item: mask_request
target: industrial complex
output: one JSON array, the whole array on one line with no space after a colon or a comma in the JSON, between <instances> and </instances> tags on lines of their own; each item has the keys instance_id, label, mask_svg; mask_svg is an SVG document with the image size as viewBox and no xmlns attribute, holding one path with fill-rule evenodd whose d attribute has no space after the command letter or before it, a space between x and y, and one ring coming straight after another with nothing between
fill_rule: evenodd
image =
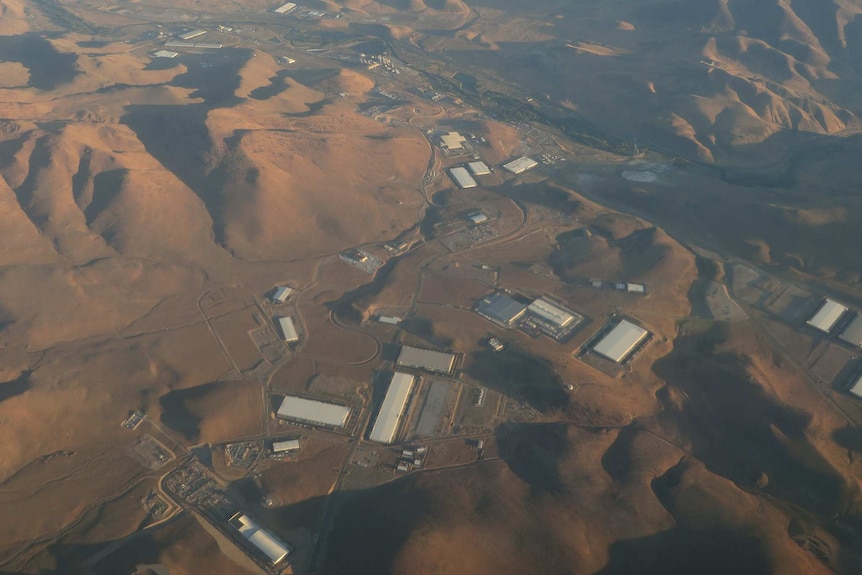
<instances>
[{"instance_id":1,"label":"industrial complex","mask_svg":"<svg viewBox=\"0 0 862 575\"><path fill-rule=\"evenodd\" d=\"M454 371L456 356L453 354L404 345L401 350L396 363L397 367L410 368L445 375L449 375Z\"/></svg>"},{"instance_id":2,"label":"industrial complex","mask_svg":"<svg viewBox=\"0 0 862 575\"><path fill-rule=\"evenodd\" d=\"M600 339L592 348L594 352L616 363L621 363L625 361L640 344L646 340L649 335L648 331L624 319Z\"/></svg>"},{"instance_id":3,"label":"industrial complex","mask_svg":"<svg viewBox=\"0 0 862 575\"><path fill-rule=\"evenodd\" d=\"M238 512L230 518L229 524L235 528L248 542L252 546L266 557L271 565L275 566L280 564L286 559L290 552L288 546L266 530L262 528L251 518L243 512Z\"/></svg>"},{"instance_id":4,"label":"industrial complex","mask_svg":"<svg viewBox=\"0 0 862 575\"><path fill-rule=\"evenodd\" d=\"M400 424L407 407L409 398L415 381L415 376L399 372L395 372L389 385L387 392L369 436L369 440L381 443L389 444L395 441Z\"/></svg>"},{"instance_id":5,"label":"industrial complex","mask_svg":"<svg viewBox=\"0 0 862 575\"><path fill-rule=\"evenodd\" d=\"M848 309L847 307L830 299L826 299L815 314L806 322L808 325L825 333L829 333L833 328L842 316Z\"/></svg>"},{"instance_id":6,"label":"industrial complex","mask_svg":"<svg viewBox=\"0 0 862 575\"><path fill-rule=\"evenodd\" d=\"M277 412L277 417L301 423L336 428L344 428L351 412L349 407L293 396L285 396Z\"/></svg>"},{"instance_id":7,"label":"industrial complex","mask_svg":"<svg viewBox=\"0 0 862 575\"><path fill-rule=\"evenodd\" d=\"M529 334L536 334L543 333L556 340L561 341L569 337L583 321L584 317L545 296L540 297L527 304L521 303L505 293L496 292L479 300L475 307L475 311L483 317L505 328L520 328Z\"/></svg>"}]
</instances>

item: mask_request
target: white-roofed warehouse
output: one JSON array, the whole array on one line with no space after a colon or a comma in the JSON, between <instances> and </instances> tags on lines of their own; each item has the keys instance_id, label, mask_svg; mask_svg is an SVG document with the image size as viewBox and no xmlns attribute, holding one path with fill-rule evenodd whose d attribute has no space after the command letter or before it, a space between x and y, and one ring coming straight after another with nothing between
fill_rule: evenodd
<instances>
[{"instance_id":1,"label":"white-roofed warehouse","mask_svg":"<svg viewBox=\"0 0 862 575\"><path fill-rule=\"evenodd\" d=\"M293 396L285 396L277 412L278 417L298 422L339 428L345 426L350 413L349 407Z\"/></svg>"},{"instance_id":2,"label":"white-roofed warehouse","mask_svg":"<svg viewBox=\"0 0 862 575\"><path fill-rule=\"evenodd\" d=\"M381 443L389 444L394 442L403 416L407 406L409 397L415 380L414 376L410 374L395 372L392 379L369 436L370 440Z\"/></svg>"},{"instance_id":3,"label":"white-roofed warehouse","mask_svg":"<svg viewBox=\"0 0 862 575\"><path fill-rule=\"evenodd\" d=\"M539 298L532 302L527 308L529 312L560 328L569 326L577 317L557 304L545 298Z\"/></svg>"},{"instance_id":4,"label":"white-roofed warehouse","mask_svg":"<svg viewBox=\"0 0 862 575\"><path fill-rule=\"evenodd\" d=\"M602 356L615 362L620 363L624 361L629 355L649 334L646 330L626 320L623 320L608 333L593 347L593 351Z\"/></svg>"},{"instance_id":5,"label":"white-roofed warehouse","mask_svg":"<svg viewBox=\"0 0 862 575\"><path fill-rule=\"evenodd\" d=\"M528 157L521 157L503 165L503 168L512 173L516 174L520 174L529 170L539 165L536 161Z\"/></svg>"},{"instance_id":6,"label":"white-roofed warehouse","mask_svg":"<svg viewBox=\"0 0 862 575\"><path fill-rule=\"evenodd\" d=\"M281 329L284 341L290 343L298 341L299 337L291 317L279 317L278 320L280 328Z\"/></svg>"},{"instance_id":7,"label":"white-roofed warehouse","mask_svg":"<svg viewBox=\"0 0 862 575\"><path fill-rule=\"evenodd\" d=\"M491 173L490 169L484 162L480 161L475 161L473 162L469 162L468 166L473 175L479 176L483 175L487 175Z\"/></svg>"},{"instance_id":8,"label":"white-roofed warehouse","mask_svg":"<svg viewBox=\"0 0 862 575\"><path fill-rule=\"evenodd\" d=\"M503 324L507 327L513 326L526 312L526 306L517 301L505 294L499 292L487 296L478 302L476 309L479 314L492 321Z\"/></svg>"},{"instance_id":9,"label":"white-roofed warehouse","mask_svg":"<svg viewBox=\"0 0 862 575\"><path fill-rule=\"evenodd\" d=\"M416 369L447 375L453 371L455 362L455 355L452 354L408 346L403 346L395 365L399 367L404 367Z\"/></svg>"},{"instance_id":10,"label":"white-roofed warehouse","mask_svg":"<svg viewBox=\"0 0 862 575\"><path fill-rule=\"evenodd\" d=\"M815 314L807 321L807 324L825 333L829 333L840 318L847 310L845 306L827 298Z\"/></svg>"},{"instance_id":11,"label":"white-roofed warehouse","mask_svg":"<svg viewBox=\"0 0 862 575\"><path fill-rule=\"evenodd\" d=\"M844 341L856 347L862 347L862 315L857 314L842 332L839 337Z\"/></svg>"},{"instance_id":12,"label":"white-roofed warehouse","mask_svg":"<svg viewBox=\"0 0 862 575\"><path fill-rule=\"evenodd\" d=\"M252 519L247 515L241 512L237 512L228 522L241 533L250 543L267 557L272 565L277 565L283 561L290 553L288 546L266 530L262 528Z\"/></svg>"},{"instance_id":13,"label":"white-roofed warehouse","mask_svg":"<svg viewBox=\"0 0 862 575\"><path fill-rule=\"evenodd\" d=\"M467 189L476 187L477 183L474 179L464 167L456 167L449 170L452 177L458 186L462 189Z\"/></svg>"}]
</instances>

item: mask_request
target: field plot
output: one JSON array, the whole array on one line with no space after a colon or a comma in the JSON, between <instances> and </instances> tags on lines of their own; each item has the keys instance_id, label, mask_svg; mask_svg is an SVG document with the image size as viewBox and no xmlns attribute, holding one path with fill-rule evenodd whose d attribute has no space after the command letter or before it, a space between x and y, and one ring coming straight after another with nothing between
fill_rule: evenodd
<instances>
[{"instance_id":1,"label":"field plot","mask_svg":"<svg viewBox=\"0 0 862 575\"><path fill-rule=\"evenodd\" d=\"M249 332L249 336L263 358L271 364L275 364L279 362L287 356L289 352L276 332L272 325L267 324L263 327L258 328Z\"/></svg>"},{"instance_id":2,"label":"field plot","mask_svg":"<svg viewBox=\"0 0 862 575\"><path fill-rule=\"evenodd\" d=\"M151 470L155 471L161 468L169 462L174 456L167 448L150 435L142 435L129 449L130 455L143 466Z\"/></svg>"},{"instance_id":3,"label":"field plot","mask_svg":"<svg viewBox=\"0 0 862 575\"><path fill-rule=\"evenodd\" d=\"M262 355L254 340L249 337L249 333L255 329L254 312L256 308L249 307L211 320L211 324L226 347L230 356L237 365L242 373L254 368L262 359Z\"/></svg>"}]
</instances>

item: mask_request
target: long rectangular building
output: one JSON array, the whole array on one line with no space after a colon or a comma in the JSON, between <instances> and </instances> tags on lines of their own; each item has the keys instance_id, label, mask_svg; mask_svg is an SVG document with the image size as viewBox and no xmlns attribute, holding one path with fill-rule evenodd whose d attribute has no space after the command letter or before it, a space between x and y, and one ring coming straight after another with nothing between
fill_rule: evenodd
<instances>
[{"instance_id":1,"label":"long rectangular building","mask_svg":"<svg viewBox=\"0 0 862 575\"><path fill-rule=\"evenodd\" d=\"M395 364L399 367L404 367L447 375L451 374L454 368L455 360L454 354L435 351L404 345Z\"/></svg>"},{"instance_id":2,"label":"long rectangular building","mask_svg":"<svg viewBox=\"0 0 862 575\"><path fill-rule=\"evenodd\" d=\"M490 169L484 162L480 161L476 161L467 163L470 170L475 176L488 175L491 173Z\"/></svg>"},{"instance_id":3,"label":"long rectangular building","mask_svg":"<svg viewBox=\"0 0 862 575\"><path fill-rule=\"evenodd\" d=\"M400 423L408 405L408 400L415 381L415 376L405 373L395 372L368 438L372 441L387 444L394 443Z\"/></svg>"},{"instance_id":4,"label":"long rectangular building","mask_svg":"<svg viewBox=\"0 0 862 575\"><path fill-rule=\"evenodd\" d=\"M283 542L266 530L262 528L250 517L242 512L238 512L228 521L249 543L264 555L272 565L277 565L281 563L286 559L290 552L289 547Z\"/></svg>"},{"instance_id":5,"label":"long rectangular building","mask_svg":"<svg viewBox=\"0 0 862 575\"><path fill-rule=\"evenodd\" d=\"M854 384L847 390L858 399L862 399L862 374L856 380Z\"/></svg>"},{"instance_id":6,"label":"long rectangular building","mask_svg":"<svg viewBox=\"0 0 862 575\"><path fill-rule=\"evenodd\" d=\"M847 307L827 298L819 309L807 322L808 325L828 334L843 314L847 311Z\"/></svg>"},{"instance_id":7,"label":"long rectangular building","mask_svg":"<svg viewBox=\"0 0 862 575\"><path fill-rule=\"evenodd\" d=\"M539 165L536 161L528 157L521 157L503 165L503 168L514 174L521 174Z\"/></svg>"},{"instance_id":8,"label":"long rectangular building","mask_svg":"<svg viewBox=\"0 0 862 575\"><path fill-rule=\"evenodd\" d=\"M340 428L345 426L350 414L350 408L345 406L318 401L294 396L285 396L277 412L278 417L302 423Z\"/></svg>"},{"instance_id":9,"label":"long rectangular building","mask_svg":"<svg viewBox=\"0 0 862 575\"><path fill-rule=\"evenodd\" d=\"M465 167L456 167L449 170L452 177L460 189L467 189L476 187L477 183L473 177L469 173Z\"/></svg>"},{"instance_id":10,"label":"long rectangular building","mask_svg":"<svg viewBox=\"0 0 862 575\"><path fill-rule=\"evenodd\" d=\"M179 36L180 39L186 41L202 36L206 34L206 30L197 29L180 35Z\"/></svg>"},{"instance_id":11,"label":"long rectangular building","mask_svg":"<svg viewBox=\"0 0 862 575\"><path fill-rule=\"evenodd\" d=\"M593 351L600 355L617 363L623 362L631 353L649 334L646 330L626 320L623 320L607 334L593 347Z\"/></svg>"},{"instance_id":12,"label":"long rectangular building","mask_svg":"<svg viewBox=\"0 0 862 575\"><path fill-rule=\"evenodd\" d=\"M842 332L839 337L847 343L856 347L862 347L862 315L857 314Z\"/></svg>"},{"instance_id":13,"label":"long rectangular building","mask_svg":"<svg viewBox=\"0 0 862 575\"><path fill-rule=\"evenodd\" d=\"M272 449L274 453L285 453L293 451L299 451L301 446L299 439L293 439L287 440L273 442Z\"/></svg>"},{"instance_id":14,"label":"long rectangular building","mask_svg":"<svg viewBox=\"0 0 862 575\"><path fill-rule=\"evenodd\" d=\"M505 294L499 292L487 296L478 302L476 310L480 315L494 322L502 324L507 327L512 327L517 321L523 317L527 310L526 306L517 301Z\"/></svg>"},{"instance_id":15,"label":"long rectangular building","mask_svg":"<svg viewBox=\"0 0 862 575\"><path fill-rule=\"evenodd\" d=\"M299 336L297 332L292 318L285 316L278 318L279 325L285 342L292 343L299 340Z\"/></svg>"},{"instance_id":16,"label":"long rectangular building","mask_svg":"<svg viewBox=\"0 0 862 575\"><path fill-rule=\"evenodd\" d=\"M572 324L577 318L574 314L546 298L542 297L535 300L527 307L527 311L560 328L566 327Z\"/></svg>"}]
</instances>

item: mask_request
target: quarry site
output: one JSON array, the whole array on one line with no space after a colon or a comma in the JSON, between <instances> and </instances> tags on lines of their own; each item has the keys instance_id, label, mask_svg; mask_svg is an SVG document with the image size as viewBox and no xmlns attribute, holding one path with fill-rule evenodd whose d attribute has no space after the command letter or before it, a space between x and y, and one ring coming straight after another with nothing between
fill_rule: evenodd
<instances>
[{"instance_id":1,"label":"quarry site","mask_svg":"<svg viewBox=\"0 0 862 575\"><path fill-rule=\"evenodd\" d=\"M862 171L862 1L652 1L326 0L259 2L0 0L0 481L0 573L111 575L252 574L285 575L579 574L862 574Z\"/></svg>"}]
</instances>

